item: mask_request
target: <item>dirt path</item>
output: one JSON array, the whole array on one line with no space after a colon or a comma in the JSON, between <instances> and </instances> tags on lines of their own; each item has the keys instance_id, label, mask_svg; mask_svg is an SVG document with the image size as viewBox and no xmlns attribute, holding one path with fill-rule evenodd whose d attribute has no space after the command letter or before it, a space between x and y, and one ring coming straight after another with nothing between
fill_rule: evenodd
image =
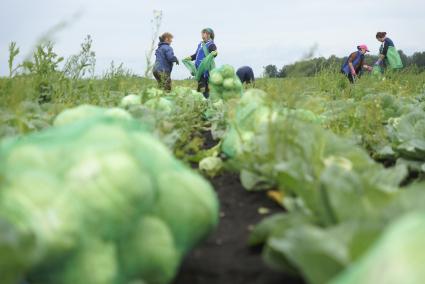
<instances>
[{"instance_id":1,"label":"dirt path","mask_svg":"<svg viewBox=\"0 0 425 284\"><path fill-rule=\"evenodd\" d=\"M219 197L221 206L221 214L220 223L216 231L200 246L189 254L183 262L179 273L173 284L261 284L304 283L299 279L290 277L284 274L270 270L262 262L260 250L249 248L246 244L252 226L271 214L283 211L279 206L267 198L264 192L248 192L243 189L236 174L226 173L213 179L212 183ZM270 214L262 215L257 211L261 207L269 208Z\"/></svg>"}]
</instances>

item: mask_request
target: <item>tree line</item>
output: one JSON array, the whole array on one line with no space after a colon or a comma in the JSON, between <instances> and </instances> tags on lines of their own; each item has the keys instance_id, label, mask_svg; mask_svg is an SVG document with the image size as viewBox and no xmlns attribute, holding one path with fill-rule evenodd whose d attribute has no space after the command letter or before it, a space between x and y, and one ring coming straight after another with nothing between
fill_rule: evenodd
<instances>
[{"instance_id":1,"label":"tree line","mask_svg":"<svg viewBox=\"0 0 425 284\"><path fill-rule=\"evenodd\" d=\"M292 64L285 65L279 69L276 65L270 64L264 67L263 77L271 78L298 77L307 77L316 75L319 72L324 69L336 68L340 68L347 57L338 57L333 55L328 58L322 57L315 58L298 61ZM420 72L425 71L425 52L416 52L412 55L408 56L401 50L399 50L400 56L405 67L411 67L415 68ZM378 57L377 55L366 55L365 62L369 65L373 65L377 61Z\"/></svg>"}]
</instances>

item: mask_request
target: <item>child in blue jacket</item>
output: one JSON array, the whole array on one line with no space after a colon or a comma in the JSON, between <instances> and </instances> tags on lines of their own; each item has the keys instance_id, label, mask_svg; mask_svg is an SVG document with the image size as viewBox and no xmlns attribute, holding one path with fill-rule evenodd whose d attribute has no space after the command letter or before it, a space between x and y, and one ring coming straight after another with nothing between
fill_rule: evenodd
<instances>
[{"instance_id":1,"label":"child in blue jacket","mask_svg":"<svg viewBox=\"0 0 425 284\"><path fill-rule=\"evenodd\" d=\"M174 61L178 66L179 62L174 53L172 47L170 46L172 42L173 38L172 34L167 32L159 37L159 43L155 53L156 59L155 64L153 70L153 74L158 83L159 88L169 91L171 90L171 74Z\"/></svg>"},{"instance_id":2,"label":"child in blue jacket","mask_svg":"<svg viewBox=\"0 0 425 284\"><path fill-rule=\"evenodd\" d=\"M217 56L217 48L214 42L214 38L215 36L214 31L210 28L204 28L201 32L202 41L198 45L196 52L192 55L186 58L191 60L195 60L195 67L198 68L202 61L208 54L205 54L204 50L203 45L205 45L208 52L213 53L214 57ZM205 98L209 98L209 86L208 88L209 73L207 70L201 77L198 82L198 86L197 91L200 92L204 89L203 93Z\"/></svg>"}]
</instances>

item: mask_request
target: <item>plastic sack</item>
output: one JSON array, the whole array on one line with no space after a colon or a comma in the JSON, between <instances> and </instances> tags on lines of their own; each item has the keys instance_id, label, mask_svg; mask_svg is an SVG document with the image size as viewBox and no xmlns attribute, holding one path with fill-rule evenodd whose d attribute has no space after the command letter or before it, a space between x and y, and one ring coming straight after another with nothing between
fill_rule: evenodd
<instances>
[{"instance_id":1,"label":"plastic sack","mask_svg":"<svg viewBox=\"0 0 425 284\"><path fill-rule=\"evenodd\" d=\"M214 54L208 54L201 62L201 63L197 69L195 65L191 60L187 59L183 59L182 61L186 68L190 71L191 75L195 77L195 80L199 81L203 74L215 68Z\"/></svg>"},{"instance_id":2,"label":"plastic sack","mask_svg":"<svg viewBox=\"0 0 425 284\"><path fill-rule=\"evenodd\" d=\"M195 65L192 60L188 59L183 59L182 61L185 67L189 70L191 75L194 76L195 76L195 75L197 71Z\"/></svg>"},{"instance_id":3,"label":"plastic sack","mask_svg":"<svg viewBox=\"0 0 425 284\"><path fill-rule=\"evenodd\" d=\"M388 49L387 55L387 59L390 67L392 68L390 69L399 69L403 68L403 64L401 60L401 58L398 52L395 47L391 46Z\"/></svg>"},{"instance_id":4,"label":"plastic sack","mask_svg":"<svg viewBox=\"0 0 425 284\"><path fill-rule=\"evenodd\" d=\"M195 78L198 82L204 73L209 71L215 68L215 66L214 55L210 53L209 55L208 55L202 60L200 65L199 66L195 75Z\"/></svg>"},{"instance_id":5,"label":"plastic sack","mask_svg":"<svg viewBox=\"0 0 425 284\"><path fill-rule=\"evenodd\" d=\"M62 284L76 283L99 284L152 283L165 284L171 282L185 254L200 241L205 238L218 221L218 201L212 188L202 177L175 159L169 150L147 131L135 120L126 120L99 114L16 139L5 140L0 143L0 277L0 284L15 284L25 277L29 283Z\"/></svg>"},{"instance_id":6,"label":"plastic sack","mask_svg":"<svg viewBox=\"0 0 425 284\"><path fill-rule=\"evenodd\" d=\"M243 87L241 82L239 78L235 73L235 71L233 67L229 65L224 65L220 67L213 69L210 74L209 83L211 87L211 99L214 101L219 99L228 100L234 98L240 98L242 94Z\"/></svg>"}]
</instances>

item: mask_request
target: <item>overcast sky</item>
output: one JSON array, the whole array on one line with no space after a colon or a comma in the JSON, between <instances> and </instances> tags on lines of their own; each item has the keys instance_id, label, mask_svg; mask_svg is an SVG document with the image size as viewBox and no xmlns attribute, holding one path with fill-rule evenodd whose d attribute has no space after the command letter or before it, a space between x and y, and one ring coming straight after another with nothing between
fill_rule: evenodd
<instances>
[{"instance_id":1,"label":"overcast sky","mask_svg":"<svg viewBox=\"0 0 425 284\"><path fill-rule=\"evenodd\" d=\"M152 33L153 10L162 10L163 14L161 32L167 31L174 34L173 48L177 57L181 58L193 54L200 39L200 30L205 27L213 28L216 35L215 41L219 51L217 65L227 63L237 67L244 65L252 66L257 76L261 74L264 66L275 63L279 68L302 58L314 44L319 45L315 56L347 56L360 43L366 43L373 54L378 52L379 44L375 38L376 31L386 31L397 47L409 55L416 51L425 51L425 0L364 0L352 1L330 0L296 0L230 1L158 0L154 1L140 0L101 1L87 0L66 1L62 0L0 0L0 75L7 75L8 44L12 41L16 41L21 50L20 60L29 54L40 37L59 23L65 21L70 22L66 27L54 33L57 53L65 57L79 52L81 43L88 33L93 37L93 48L96 53L97 61L96 73L101 75L113 59L117 63L122 63L137 74L143 74L145 66L145 53L149 46ZM172 78L186 78L188 73L181 64L174 69Z\"/></svg>"}]
</instances>

